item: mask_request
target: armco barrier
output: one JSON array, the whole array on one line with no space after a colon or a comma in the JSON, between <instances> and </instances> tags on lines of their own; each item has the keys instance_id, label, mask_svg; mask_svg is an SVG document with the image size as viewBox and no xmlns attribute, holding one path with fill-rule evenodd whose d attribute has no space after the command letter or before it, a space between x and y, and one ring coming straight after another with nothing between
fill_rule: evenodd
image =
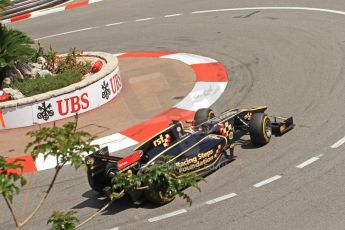
<instances>
[{"instance_id":1,"label":"armco barrier","mask_svg":"<svg viewBox=\"0 0 345 230\"><path fill-rule=\"evenodd\" d=\"M122 83L117 58L110 54L97 52L90 53L83 53L83 56L90 57L97 57L106 63L99 72L90 76L79 82L61 89L56 90L26 98L10 101L0 103L0 130L7 129L17 128L50 122L73 116L77 113L79 114L97 108L111 100L122 90Z\"/></svg>"},{"instance_id":2,"label":"armco barrier","mask_svg":"<svg viewBox=\"0 0 345 230\"><path fill-rule=\"evenodd\" d=\"M22 20L30 18L40 17L41 16L59 12L76 8L103 1L104 0L86 0L84 1L83 1L66 5L61 7L57 7L48 9L45 9L34 11L32 12L22 13L14 17L11 17L0 21L0 23L4 24L12 22L16 22ZM45 6L45 8L49 7L47 6Z\"/></svg>"},{"instance_id":3,"label":"armco barrier","mask_svg":"<svg viewBox=\"0 0 345 230\"><path fill-rule=\"evenodd\" d=\"M47 8L56 6L63 3L69 1L67 0L27 0L25 1L19 1L15 3L4 11L2 16L4 20L5 19L18 16L19 15Z\"/></svg>"}]
</instances>

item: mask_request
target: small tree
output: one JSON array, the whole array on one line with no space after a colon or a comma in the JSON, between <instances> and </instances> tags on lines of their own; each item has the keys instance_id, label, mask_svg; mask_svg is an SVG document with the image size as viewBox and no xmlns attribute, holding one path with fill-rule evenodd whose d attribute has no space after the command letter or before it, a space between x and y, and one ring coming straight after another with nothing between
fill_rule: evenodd
<instances>
[{"instance_id":1,"label":"small tree","mask_svg":"<svg viewBox=\"0 0 345 230\"><path fill-rule=\"evenodd\" d=\"M63 127L57 127L54 123L54 127L45 127L38 130L29 132L28 135L35 139L27 145L26 152L32 148L31 155L35 160L41 153L45 159L48 157L55 157L56 161L55 172L47 191L31 214L22 222L22 226L33 217L41 207L48 196L60 171L65 165L69 163L77 169L84 164L84 157L85 153L91 153L96 151L98 147L97 145L92 145L91 142L96 138L85 131L77 131L77 118L75 122L69 122L63 125Z\"/></svg>"},{"instance_id":2,"label":"small tree","mask_svg":"<svg viewBox=\"0 0 345 230\"><path fill-rule=\"evenodd\" d=\"M5 200L17 227L22 227L31 219L32 219L44 203L53 187L57 177L60 171L65 165L69 163L77 169L84 164L84 154L94 152L97 150L98 146L90 144L95 138L95 137L86 132L76 130L77 126L77 121L64 124L62 128L57 126L41 128L38 130L29 132L28 135L35 139L27 145L26 152L31 150L31 155L35 160L39 154L43 154L44 160L48 157L55 157L56 163L55 172L47 190L35 208L27 218L23 221L19 221L14 212L11 205L14 192L19 193L19 187L15 184L18 180L23 185L26 183L22 175L9 171L13 169L22 171L23 166L19 164L20 162L16 161L13 163L7 163L4 157L0 157L0 190ZM56 213L55 217L60 217Z\"/></svg>"},{"instance_id":3,"label":"small tree","mask_svg":"<svg viewBox=\"0 0 345 230\"><path fill-rule=\"evenodd\" d=\"M6 162L6 158L0 155L0 191L4 198L16 225L19 228L25 225L38 211L42 206L53 187L60 170L69 163L77 169L85 164L84 154L94 152L98 149L98 146L90 144L96 138L85 131L77 131L77 118L75 122L70 122L60 127L55 126L51 127L41 128L36 131L32 131L27 134L35 139L27 145L26 152L30 151L33 158L36 159L40 153L45 159L48 157L54 157L56 161L55 173L46 192L30 215L22 222L18 220L11 205L14 194L19 193L19 185L24 186L26 182L20 173L23 167L18 160L12 163ZM170 201L177 195L183 198L191 205L193 200L182 190L187 187L196 187L199 191L198 182L203 179L194 173L182 174L176 166L167 159L163 160L155 163L153 166L149 166L138 175L133 174L131 170L118 174L113 180L112 192L108 203L87 219L77 226L79 220L75 217L76 211L60 212L54 212L48 220L47 224L52 224L51 229L55 230L66 229L73 229L81 227L106 209L116 200L124 196L125 193L134 190L144 190L154 198L158 198L163 201Z\"/></svg>"}]
</instances>

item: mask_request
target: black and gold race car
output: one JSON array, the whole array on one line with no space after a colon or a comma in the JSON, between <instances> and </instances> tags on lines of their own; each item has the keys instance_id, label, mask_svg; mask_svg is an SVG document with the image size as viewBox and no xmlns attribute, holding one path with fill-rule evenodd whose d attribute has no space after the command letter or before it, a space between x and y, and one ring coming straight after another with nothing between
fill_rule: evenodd
<instances>
[{"instance_id":1,"label":"black and gold race car","mask_svg":"<svg viewBox=\"0 0 345 230\"><path fill-rule=\"evenodd\" d=\"M249 134L252 144L259 146L269 143L272 135L279 136L291 130L294 126L292 117L287 118L274 116L268 116L265 112L267 106L259 106L251 109L234 109L225 111L218 116L209 108L199 109L196 113L193 121L183 123L180 121L174 121L165 129L155 135L134 149L133 153L125 157L114 156L110 155L107 147L103 148L89 156L92 160L92 164L89 166L87 171L89 183L92 189L101 192L105 190L111 186L111 179L119 173L125 171L130 170L134 173L139 173L147 167L163 157L168 157L170 162L176 165L181 173L195 172L202 177L234 159L234 147L236 142L240 140L243 135ZM164 201L158 200L152 200L161 204Z\"/></svg>"}]
</instances>

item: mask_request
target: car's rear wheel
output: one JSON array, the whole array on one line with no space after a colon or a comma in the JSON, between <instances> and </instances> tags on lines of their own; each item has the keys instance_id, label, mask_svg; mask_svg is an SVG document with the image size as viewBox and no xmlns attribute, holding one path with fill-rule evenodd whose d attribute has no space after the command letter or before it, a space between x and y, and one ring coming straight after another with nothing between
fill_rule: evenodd
<instances>
[{"instance_id":1,"label":"car's rear wheel","mask_svg":"<svg viewBox=\"0 0 345 230\"><path fill-rule=\"evenodd\" d=\"M93 176L90 170L87 170L87 175L89 184L92 189L100 193L102 192L102 189L106 186L106 182L103 173L95 174Z\"/></svg>"},{"instance_id":2,"label":"car's rear wheel","mask_svg":"<svg viewBox=\"0 0 345 230\"><path fill-rule=\"evenodd\" d=\"M168 189L169 185L169 183L165 177L164 175L157 175L157 177L155 180L148 182L144 182L144 186L147 186L148 188L144 190L144 195L146 199L154 203L159 204L165 204L170 202L175 199L175 194L174 194Z\"/></svg>"},{"instance_id":3,"label":"car's rear wheel","mask_svg":"<svg viewBox=\"0 0 345 230\"><path fill-rule=\"evenodd\" d=\"M111 185L111 173L114 173L116 170L116 165L112 163L107 163L105 167L104 166L104 171L100 171L100 172L96 174L92 174L92 173L90 169L87 170L88 181L91 188L96 191L100 193L103 193L103 189L108 186Z\"/></svg>"},{"instance_id":4,"label":"car's rear wheel","mask_svg":"<svg viewBox=\"0 0 345 230\"><path fill-rule=\"evenodd\" d=\"M171 196L163 195L161 191L145 190L144 194L146 199L150 201L151 202L158 204L166 204L170 202L175 199L175 196Z\"/></svg>"},{"instance_id":5,"label":"car's rear wheel","mask_svg":"<svg viewBox=\"0 0 345 230\"><path fill-rule=\"evenodd\" d=\"M194 125L197 126L201 124L214 117L215 117L215 114L213 110L209 108L203 108L198 110L197 110L194 117Z\"/></svg>"},{"instance_id":6,"label":"car's rear wheel","mask_svg":"<svg viewBox=\"0 0 345 230\"><path fill-rule=\"evenodd\" d=\"M270 141L272 133L271 124L271 122L267 114L263 113L254 113L251 120L250 119L249 128L249 132L251 140L253 144L261 146L266 144Z\"/></svg>"}]
</instances>

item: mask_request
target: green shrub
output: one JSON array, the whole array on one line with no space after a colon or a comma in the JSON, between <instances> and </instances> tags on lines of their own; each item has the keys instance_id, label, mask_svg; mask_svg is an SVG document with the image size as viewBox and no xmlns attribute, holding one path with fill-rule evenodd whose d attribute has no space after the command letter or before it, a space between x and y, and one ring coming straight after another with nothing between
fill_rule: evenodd
<instances>
[{"instance_id":1,"label":"green shrub","mask_svg":"<svg viewBox=\"0 0 345 230\"><path fill-rule=\"evenodd\" d=\"M76 70L67 70L66 72L53 76L39 77L35 79L25 79L22 81L15 81L12 86L12 88L17 89L21 92L27 97L28 97L39 94L58 89L60 89L67 86L78 82L82 80L82 73L81 73Z\"/></svg>"},{"instance_id":2,"label":"green shrub","mask_svg":"<svg viewBox=\"0 0 345 230\"><path fill-rule=\"evenodd\" d=\"M35 54L35 49L30 46L33 44L33 40L24 33L20 31L5 27L5 26L0 24L0 68L4 68L8 66L10 67L14 66L18 62L26 62L32 59Z\"/></svg>"}]
</instances>

